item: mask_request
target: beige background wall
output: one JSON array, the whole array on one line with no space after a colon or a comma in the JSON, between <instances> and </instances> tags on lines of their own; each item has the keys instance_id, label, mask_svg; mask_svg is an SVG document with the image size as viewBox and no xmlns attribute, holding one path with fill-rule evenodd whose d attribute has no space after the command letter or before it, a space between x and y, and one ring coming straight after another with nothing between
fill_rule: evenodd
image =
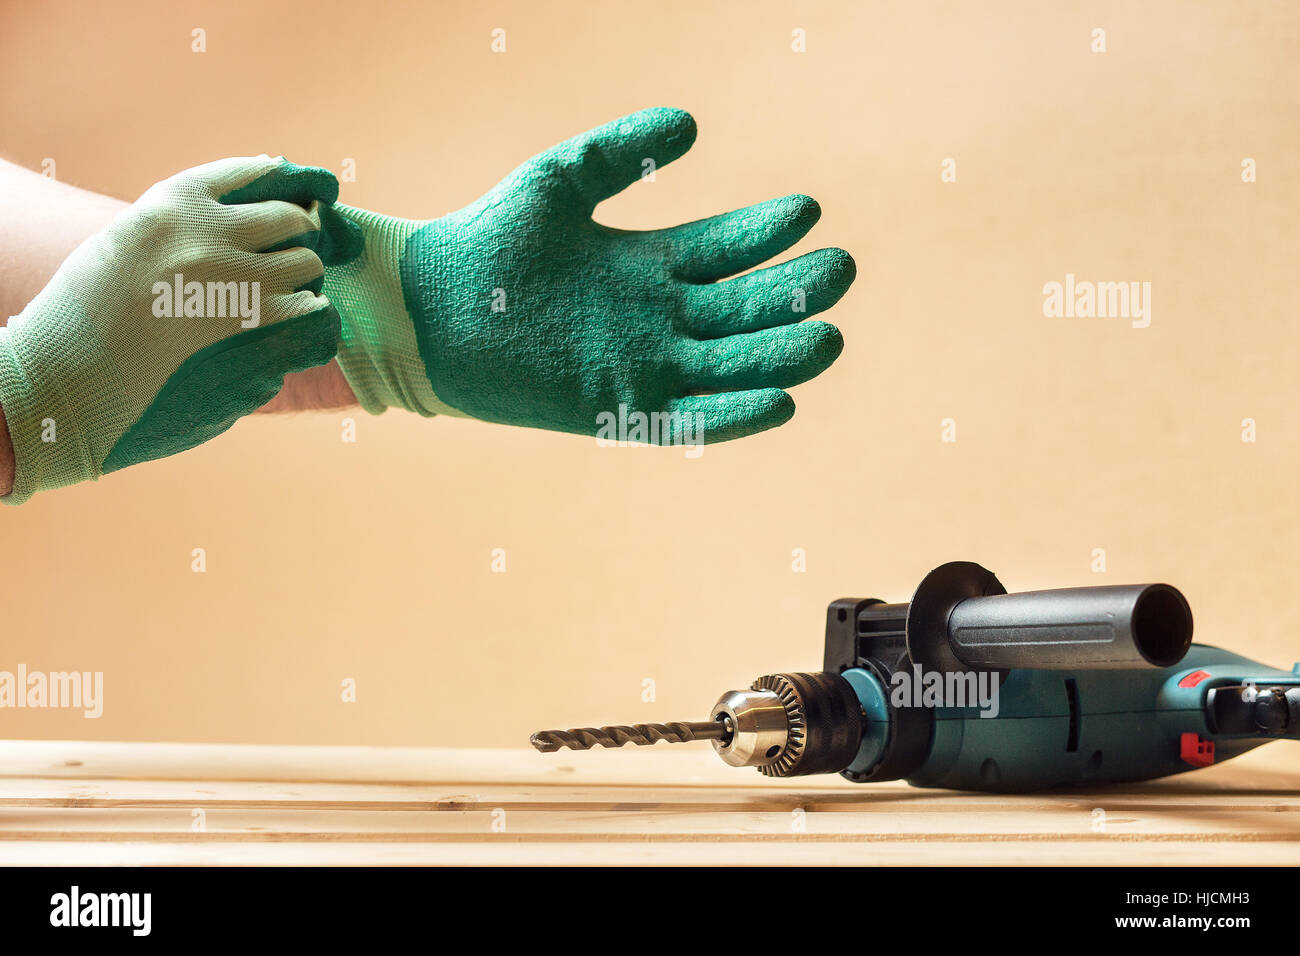
<instances>
[{"instance_id":1,"label":"beige background wall","mask_svg":"<svg viewBox=\"0 0 1300 956\"><path fill-rule=\"evenodd\" d=\"M833 314L848 344L832 371L794 392L799 411L789 426L688 459L676 450L598 449L591 440L471 422L358 413L358 442L342 443L339 414L249 419L202 448L0 512L0 669L103 670L105 714L0 710L0 736L395 744L522 744L531 729L591 722L699 718L721 690L771 670L818 666L825 602L846 593L904 600L926 569L954 558L983 562L1011 589L1164 580L1182 587L1195 608L1197 636L1284 666L1299 657L1296 364L1295 294L1300 7L1265 3L565 3L159 2L6 4L0 15L0 154L33 168L53 157L60 179L130 199L171 172L221 156L266 152L337 169L353 157L359 178L342 186L345 201L408 217L433 217L471 201L524 158L578 131L647 105L678 105L695 113L701 136L689 156L600 209L602 222L632 228L673 224L797 190L822 202L823 222L792 253L839 244L857 257L860 279ZM1153 323L1140 331L1121 319L1044 319L1041 287L1070 271L1082 279L1151 281ZM507 54L489 52L492 28L507 29ZM1258 183L1241 182L1242 158L1258 161ZM1106 29L1107 53L1090 53L1092 28ZM358 703L339 702L344 678L357 680ZM208 53L190 52L193 28L206 29ZM207 549L208 572L191 573L193 548ZM939 181L943 158L956 159L958 182ZM807 53L790 51L792 29L807 30ZM1258 442L1242 443L1242 419L1258 421ZM1092 549L1106 549L1108 572L1092 573ZM807 573L791 572L793 548L806 549ZM507 549L507 573L490 570L495 547ZM643 679L656 680L657 702L642 702ZM950 416L958 441L939 440Z\"/></svg>"}]
</instances>

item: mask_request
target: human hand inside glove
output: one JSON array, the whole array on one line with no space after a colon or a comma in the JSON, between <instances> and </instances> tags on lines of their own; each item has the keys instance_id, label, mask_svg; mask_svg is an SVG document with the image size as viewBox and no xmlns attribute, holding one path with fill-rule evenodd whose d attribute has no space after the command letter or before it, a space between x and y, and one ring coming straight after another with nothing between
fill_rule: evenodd
<instances>
[{"instance_id":1,"label":"human hand inside glove","mask_svg":"<svg viewBox=\"0 0 1300 956\"><path fill-rule=\"evenodd\" d=\"M123 467L185 451L225 431L240 417L260 407L279 391L284 376L328 363L337 348L339 319L332 305L320 293L325 267L355 256L362 242L358 231L329 208L338 191L333 173L264 156L220 160L182 172L156 184L73 252L35 298L0 330L1 479L5 503L20 504L35 492L93 479Z\"/></svg>"},{"instance_id":2,"label":"human hand inside glove","mask_svg":"<svg viewBox=\"0 0 1300 956\"><path fill-rule=\"evenodd\" d=\"M597 434L602 415L619 414L619 406L673 423L648 439L659 444L679 443L683 420L692 443L725 441L788 422L795 408L785 389L819 375L843 349L840 332L830 323L801 321L832 306L847 290L857 271L850 255L841 249L824 249L733 279L798 242L818 220L821 210L809 196L790 196L684 225L649 231L620 231L592 221L596 205L688 151L697 133L693 118L682 110L644 110L575 137L525 162L478 201L436 221L405 220L336 204L335 209L362 229L366 247L357 260L327 269L323 293L342 315L339 363L360 404L373 414L395 405L424 415L449 414L571 433Z\"/></svg>"}]
</instances>

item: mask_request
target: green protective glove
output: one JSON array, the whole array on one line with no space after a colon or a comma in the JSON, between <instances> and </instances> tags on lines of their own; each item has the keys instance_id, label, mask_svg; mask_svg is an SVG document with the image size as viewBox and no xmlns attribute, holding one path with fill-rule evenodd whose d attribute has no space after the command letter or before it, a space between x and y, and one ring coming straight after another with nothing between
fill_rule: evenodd
<instances>
[{"instance_id":1,"label":"green protective glove","mask_svg":"<svg viewBox=\"0 0 1300 956\"><path fill-rule=\"evenodd\" d=\"M329 207L337 195L337 180L328 170L303 167L265 156L222 160L183 172L153 186L103 230L79 245L35 299L0 332L0 399L15 453L15 481L6 503L24 502L33 492L86 480L137 463L186 450L217 435L276 395L285 374L329 362L338 346L339 320L335 308L320 294L325 264L341 263L360 252L361 234Z\"/></svg>"},{"instance_id":2,"label":"green protective glove","mask_svg":"<svg viewBox=\"0 0 1300 956\"><path fill-rule=\"evenodd\" d=\"M699 442L733 439L782 424L793 415L794 404L784 390L826 370L843 348L839 331L827 322L798 322L835 304L857 272L852 258L841 249L825 249L724 283L719 280L756 266L797 242L818 220L821 209L807 196L785 197L716 217L661 230L628 231L604 227L591 219L596 205L686 152L695 139L695 120L679 109L649 109L594 129L532 158L472 205L437 220L413 221L337 206L365 235L364 253L347 265L326 270L325 293L340 310L343 326L339 362L361 405L374 414L394 405L426 415L441 413L573 433L596 434L619 412L659 416L650 443Z\"/></svg>"}]
</instances>

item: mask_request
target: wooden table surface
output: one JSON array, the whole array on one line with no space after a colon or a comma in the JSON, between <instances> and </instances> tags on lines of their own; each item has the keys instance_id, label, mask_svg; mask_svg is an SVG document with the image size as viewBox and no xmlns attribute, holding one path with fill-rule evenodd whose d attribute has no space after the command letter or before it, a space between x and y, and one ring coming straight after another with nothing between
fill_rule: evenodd
<instances>
[{"instance_id":1,"label":"wooden table surface","mask_svg":"<svg viewBox=\"0 0 1300 956\"><path fill-rule=\"evenodd\" d=\"M0 741L0 864L796 864L1297 864L1300 855L1300 747L1276 742L1237 760L1166 781L1101 790L1014 796L917 789L900 783L855 786L834 775L782 781L723 765L706 746L543 755L522 750L311 747L192 744Z\"/></svg>"}]
</instances>

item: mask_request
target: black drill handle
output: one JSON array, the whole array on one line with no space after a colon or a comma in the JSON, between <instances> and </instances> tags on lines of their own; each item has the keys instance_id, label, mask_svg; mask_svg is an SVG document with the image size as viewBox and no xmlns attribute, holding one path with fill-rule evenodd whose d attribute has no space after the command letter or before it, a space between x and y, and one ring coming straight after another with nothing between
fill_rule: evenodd
<instances>
[{"instance_id":1,"label":"black drill handle","mask_svg":"<svg viewBox=\"0 0 1300 956\"><path fill-rule=\"evenodd\" d=\"M1189 606L1179 590L1164 584L1075 588L969 598L955 604L948 619L948 638L953 652L962 662L979 669L1096 669L1173 666L1183 658L1191 642L1192 620Z\"/></svg>"},{"instance_id":2,"label":"black drill handle","mask_svg":"<svg viewBox=\"0 0 1300 956\"><path fill-rule=\"evenodd\" d=\"M1177 589L1165 584L1076 588L1008 594L991 571L971 562L951 562L932 571L921 583L907 608L906 643L911 660L937 670L1084 669L1116 669L1174 666L1185 656L1192 640L1192 615L1187 601Z\"/></svg>"}]
</instances>

